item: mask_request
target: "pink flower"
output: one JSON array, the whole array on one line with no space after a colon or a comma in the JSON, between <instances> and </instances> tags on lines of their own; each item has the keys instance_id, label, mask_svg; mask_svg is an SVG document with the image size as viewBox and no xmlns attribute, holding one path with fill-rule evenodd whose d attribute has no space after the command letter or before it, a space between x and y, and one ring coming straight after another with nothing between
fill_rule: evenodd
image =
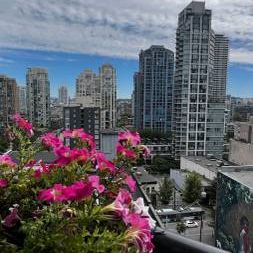
<instances>
[{"instance_id":1,"label":"pink flower","mask_svg":"<svg viewBox=\"0 0 253 253\"><path fill-rule=\"evenodd\" d=\"M95 176L89 176L88 178L88 182L90 182L93 188L98 189L96 190L100 193L104 192L105 188L104 185L103 185L99 183L100 179L100 178L101 177L97 176L93 175Z\"/></svg>"},{"instance_id":2,"label":"pink flower","mask_svg":"<svg viewBox=\"0 0 253 253\"><path fill-rule=\"evenodd\" d=\"M56 202L75 201L79 201L85 198L92 196L93 190L92 184L90 182L86 183L82 181L77 181L70 186L66 186L61 184L55 184L52 188L40 190L38 198L41 201Z\"/></svg>"},{"instance_id":3,"label":"pink flower","mask_svg":"<svg viewBox=\"0 0 253 253\"><path fill-rule=\"evenodd\" d=\"M117 147L117 153L122 155L128 158L136 158L136 153L132 150L130 150L124 147L120 144L118 142Z\"/></svg>"},{"instance_id":4,"label":"pink flower","mask_svg":"<svg viewBox=\"0 0 253 253\"><path fill-rule=\"evenodd\" d=\"M67 200L71 200L71 201L75 200L77 201L82 200L82 199L91 197L93 192L93 188L91 183L86 183L82 181L78 181L68 187L64 190L64 194Z\"/></svg>"},{"instance_id":5,"label":"pink flower","mask_svg":"<svg viewBox=\"0 0 253 253\"><path fill-rule=\"evenodd\" d=\"M81 128L82 129L78 129L70 130L70 129L63 131L63 136L66 138L78 138L84 142L88 144L88 145L92 150L95 149L95 144L93 136L86 133L85 133L83 129Z\"/></svg>"},{"instance_id":6,"label":"pink flower","mask_svg":"<svg viewBox=\"0 0 253 253\"><path fill-rule=\"evenodd\" d=\"M47 133L43 135L42 134L41 139L42 142L45 146L50 147L54 149L63 146L63 143L61 139L54 134L52 133Z\"/></svg>"},{"instance_id":7,"label":"pink flower","mask_svg":"<svg viewBox=\"0 0 253 253\"><path fill-rule=\"evenodd\" d=\"M0 156L0 165L5 165L11 167L16 167L16 163L13 162L11 157L9 155L5 154L1 155Z\"/></svg>"},{"instance_id":8,"label":"pink flower","mask_svg":"<svg viewBox=\"0 0 253 253\"><path fill-rule=\"evenodd\" d=\"M131 177L133 176L127 175L125 179L125 182L128 186L131 192L135 192L136 190L136 181Z\"/></svg>"},{"instance_id":9,"label":"pink flower","mask_svg":"<svg viewBox=\"0 0 253 253\"><path fill-rule=\"evenodd\" d=\"M93 154L93 158L96 168L101 171L107 170L111 173L115 173L116 171L116 167L113 162L110 161L106 159L105 155L101 152L94 152Z\"/></svg>"},{"instance_id":10,"label":"pink flower","mask_svg":"<svg viewBox=\"0 0 253 253\"><path fill-rule=\"evenodd\" d=\"M86 162L89 158L89 153L87 149L86 148L78 149L71 149L68 147L64 146L60 146L60 147L55 149L54 151L58 158L55 162L58 164L63 166L68 164L75 160L83 162Z\"/></svg>"},{"instance_id":11,"label":"pink flower","mask_svg":"<svg viewBox=\"0 0 253 253\"><path fill-rule=\"evenodd\" d=\"M36 178L40 178L42 174L49 174L54 166L53 164L45 164L41 161L40 160L40 164L32 167L32 168L34 171L35 172L31 175Z\"/></svg>"},{"instance_id":12,"label":"pink flower","mask_svg":"<svg viewBox=\"0 0 253 253\"><path fill-rule=\"evenodd\" d=\"M127 130L128 131L120 132L119 132L118 136L118 140L122 145L122 142L128 142L126 143L134 146L135 146L139 144L140 144L140 137L139 133L135 132L131 132Z\"/></svg>"},{"instance_id":13,"label":"pink flower","mask_svg":"<svg viewBox=\"0 0 253 253\"><path fill-rule=\"evenodd\" d=\"M32 137L34 135L33 131L33 127L31 123L27 120L21 117L20 114L17 113L13 115L13 119L16 124L19 128L23 130L27 133L29 137Z\"/></svg>"},{"instance_id":14,"label":"pink flower","mask_svg":"<svg viewBox=\"0 0 253 253\"><path fill-rule=\"evenodd\" d=\"M152 244L152 240L153 236L151 233L151 228L150 228L148 219L143 217L139 214L135 213L129 213L129 214L125 216L123 220L127 226L129 226L128 232L126 237L133 241L138 248L140 253L141 252L152 252L154 245Z\"/></svg>"},{"instance_id":15,"label":"pink flower","mask_svg":"<svg viewBox=\"0 0 253 253\"><path fill-rule=\"evenodd\" d=\"M8 183L7 180L3 179L0 179L0 188L4 188L7 187Z\"/></svg>"},{"instance_id":16,"label":"pink flower","mask_svg":"<svg viewBox=\"0 0 253 253\"><path fill-rule=\"evenodd\" d=\"M151 153L148 147L144 145L139 145L138 147L142 152L143 156L146 157L150 156L150 152Z\"/></svg>"},{"instance_id":17,"label":"pink flower","mask_svg":"<svg viewBox=\"0 0 253 253\"><path fill-rule=\"evenodd\" d=\"M3 225L10 228L16 225L16 224L20 219L20 217L18 215L18 209L16 208L10 208L10 211L11 213L5 217L5 218L2 222Z\"/></svg>"},{"instance_id":18,"label":"pink flower","mask_svg":"<svg viewBox=\"0 0 253 253\"><path fill-rule=\"evenodd\" d=\"M54 184L54 186L52 188L46 189L41 190L39 193L38 199L41 201L58 202L66 201L66 198L64 194L63 195L63 190L67 187L61 184Z\"/></svg>"},{"instance_id":19,"label":"pink flower","mask_svg":"<svg viewBox=\"0 0 253 253\"><path fill-rule=\"evenodd\" d=\"M120 190L115 200L115 201L125 205L129 205L130 204L132 200L132 196L131 195L128 191L124 189L120 189Z\"/></svg>"}]
</instances>

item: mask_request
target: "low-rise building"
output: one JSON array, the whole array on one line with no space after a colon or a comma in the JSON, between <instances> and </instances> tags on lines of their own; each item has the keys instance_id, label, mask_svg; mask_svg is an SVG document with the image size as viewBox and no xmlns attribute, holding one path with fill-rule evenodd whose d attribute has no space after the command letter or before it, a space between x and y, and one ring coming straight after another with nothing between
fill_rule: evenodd
<instances>
[{"instance_id":1,"label":"low-rise building","mask_svg":"<svg viewBox=\"0 0 253 253\"><path fill-rule=\"evenodd\" d=\"M158 192L159 190L159 184L157 178L156 178L147 172L144 167L138 167L138 169L134 172L136 178L138 182L141 186L144 191L149 195L153 192Z\"/></svg>"},{"instance_id":2,"label":"low-rise building","mask_svg":"<svg viewBox=\"0 0 253 253\"><path fill-rule=\"evenodd\" d=\"M229 161L239 165L253 165L253 130L252 132L253 126L253 122L251 118L249 122L236 122L234 128L234 139L230 139L229 156Z\"/></svg>"},{"instance_id":3,"label":"low-rise building","mask_svg":"<svg viewBox=\"0 0 253 253\"><path fill-rule=\"evenodd\" d=\"M227 163L221 160L211 157L210 158L202 156L181 156L180 161L180 169L183 170L192 172L194 171L209 180L213 180L216 178L218 169L224 164L228 165Z\"/></svg>"},{"instance_id":4,"label":"low-rise building","mask_svg":"<svg viewBox=\"0 0 253 253\"><path fill-rule=\"evenodd\" d=\"M216 245L230 252L252 252L253 248L253 172L253 166L230 166L228 167L224 167L218 172L217 181L217 195L216 218L216 233L215 237L216 241Z\"/></svg>"},{"instance_id":5,"label":"low-rise building","mask_svg":"<svg viewBox=\"0 0 253 253\"><path fill-rule=\"evenodd\" d=\"M109 160L113 160L115 158L116 154L116 146L118 139L118 129L106 129L100 131L100 143L101 151L105 154L107 159Z\"/></svg>"}]
</instances>

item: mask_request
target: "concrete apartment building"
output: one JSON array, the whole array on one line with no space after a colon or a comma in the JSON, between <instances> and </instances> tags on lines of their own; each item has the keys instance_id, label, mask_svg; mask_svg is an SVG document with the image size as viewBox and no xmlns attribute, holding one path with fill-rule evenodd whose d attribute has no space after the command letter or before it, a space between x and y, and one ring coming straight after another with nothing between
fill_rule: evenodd
<instances>
[{"instance_id":1,"label":"concrete apartment building","mask_svg":"<svg viewBox=\"0 0 253 253\"><path fill-rule=\"evenodd\" d=\"M116 75L116 71L114 67L113 69L113 66L109 64L105 64L100 67L99 72L100 79L101 85L101 127L102 129L106 129L115 128L116 126Z\"/></svg>"},{"instance_id":2,"label":"concrete apartment building","mask_svg":"<svg viewBox=\"0 0 253 253\"><path fill-rule=\"evenodd\" d=\"M176 36L176 59L173 96L174 97L173 106L173 129L175 137L175 154L178 158L180 155L199 156L206 155L210 153L218 157L222 156L223 146L225 97L228 53L228 39L222 35L216 35L211 27L211 10L205 9L205 2L198 2L192 1L179 15ZM218 97L217 92L221 92Z\"/></svg>"},{"instance_id":3,"label":"concrete apartment building","mask_svg":"<svg viewBox=\"0 0 253 253\"><path fill-rule=\"evenodd\" d=\"M27 109L28 119L34 124L38 127L50 127L50 83L48 77L48 73L47 69L41 68L27 68L26 78L27 104Z\"/></svg>"},{"instance_id":4,"label":"concrete apartment building","mask_svg":"<svg viewBox=\"0 0 253 253\"><path fill-rule=\"evenodd\" d=\"M112 65L104 64L99 69L99 73L98 75L91 70L87 69L80 74L76 80L76 96L75 103L81 104L85 107L99 107L101 115L101 129L108 129L112 128L116 126L116 72Z\"/></svg>"},{"instance_id":5,"label":"concrete apartment building","mask_svg":"<svg viewBox=\"0 0 253 253\"><path fill-rule=\"evenodd\" d=\"M18 88L17 84L15 79L4 75L0 75L0 129L3 129L6 125L11 123L12 121L12 115L17 112L18 112L19 107Z\"/></svg>"},{"instance_id":6,"label":"concrete apartment building","mask_svg":"<svg viewBox=\"0 0 253 253\"><path fill-rule=\"evenodd\" d=\"M135 73L134 78L134 126L138 129L149 129L165 133L170 132L172 128L172 91L173 83L174 61L174 54L171 50L167 49L164 46L154 45L146 50L141 50L139 57L139 71Z\"/></svg>"},{"instance_id":7,"label":"concrete apartment building","mask_svg":"<svg viewBox=\"0 0 253 253\"><path fill-rule=\"evenodd\" d=\"M26 115L27 113L27 108L26 93L26 87L24 86L18 86L19 103L19 112L22 114Z\"/></svg>"},{"instance_id":8,"label":"concrete apartment building","mask_svg":"<svg viewBox=\"0 0 253 253\"><path fill-rule=\"evenodd\" d=\"M76 101L77 103L81 102L84 106L95 106L100 107L101 105L101 84L99 76L91 70L89 69L85 69L84 71L80 73L76 80Z\"/></svg>"},{"instance_id":9,"label":"concrete apartment building","mask_svg":"<svg viewBox=\"0 0 253 253\"><path fill-rule=\"evenodd\" d=\"M229 157L229 161L239 165L253 165L253 131L252 133L253 126L253 122L252 117L250 122L238 122L234 123L234 139L230 139Z\"/></svg>"},{"instance_id":10,"label":"concrete apartment building","mask_svg":"<svg viewBox=\"0 0 253 253\"><path fill-rule=\"evenodd\" d=\"M132 128L133 126L133 122L132 105L132 99L117 99L116 103L117 107L117 126L120 126L128 128Z\"/></svg>"},{"instance_id":11,"label":"concrete apartment building","mask_svg":"<svg viewBox=\"0 0 253 253\"><path fill-rule=\"evenodd\" d=\"M68 104L68 90L66 86L60 86L58 90L58 97L59 101L58 99L59 104L66 105Z\"/></svg>"}]
</instances>

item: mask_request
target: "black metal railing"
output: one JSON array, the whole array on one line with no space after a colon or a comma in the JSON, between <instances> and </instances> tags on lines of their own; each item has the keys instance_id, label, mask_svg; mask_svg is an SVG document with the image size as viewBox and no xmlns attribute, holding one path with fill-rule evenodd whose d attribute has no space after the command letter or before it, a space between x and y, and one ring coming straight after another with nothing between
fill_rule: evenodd
<instances>
[{"instance_id":1,"label":"black metal railing","mask_svg":"<svg viewBox=\"0 0 253 253\"><path fill-rule=\"evenodd\" d=\"M228 252L218 248L196 241L190 239L171 232L166 232L162 229L160 232L158 228L154 233L153 244L154 242L155 248L153 252L154 253L161 253L165 252L174 253L224 253Z\"/></svg>"}]
</instances>

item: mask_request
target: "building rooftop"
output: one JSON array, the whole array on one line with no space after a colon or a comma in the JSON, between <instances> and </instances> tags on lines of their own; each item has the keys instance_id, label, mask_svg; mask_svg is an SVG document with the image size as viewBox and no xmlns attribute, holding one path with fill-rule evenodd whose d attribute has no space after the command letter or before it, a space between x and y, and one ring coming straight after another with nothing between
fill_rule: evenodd
<instances>
[{"instance_id":1,"label":"building rooftop","mask_svg":"<svg viewBox=\"0 0 253 253\"><path fill-rule=\"evenodd\" d=\"M210 157L198 156L182 156L183 158L193 162L205 168L210 170L211 171L216 172L222 167L220 166L224 166L235 165L230 162L215 158L211 156Z\"/></svg>"},{"instance_id":2,"label":"building rooftop","mask_svg":"<svg viewBox=\"0 0 253 253\"><path fill-rule=\"evenodd\" d=\"M45 163L47 164L52 163L55 159L56 161L56 157L53 152L45 151L41 151L35 154L35 159L37 162L41 160ZM11 151L7 154L9 154L13 160L14 161L17 163L18 162L18 158L19 152L17 151Z\"/></svg>"},{"instance_id":3,"label":"building rooftop","mask_svg":"<svg viewBox=\"0 0 253 253\"><path fill-rule=\"evenodd\" d=\"M158 183L158 182L157 178L156 178L147 172L144 167L138 167L137 172L136 170L135 175L139 183L141 184L154 183L154 184Z\"/></svg>"},{"instance_id":4,"label":"building rooftop","mask_svg":"<svg viewBox=\"0 0 253 253\"><path fill-rule=\"evenodd\" d=\"M228 177L253 190L253 165L245 165L241 166L232 166L222 167L220 171L220 172Z\"/></svg>"}]
</instances>

